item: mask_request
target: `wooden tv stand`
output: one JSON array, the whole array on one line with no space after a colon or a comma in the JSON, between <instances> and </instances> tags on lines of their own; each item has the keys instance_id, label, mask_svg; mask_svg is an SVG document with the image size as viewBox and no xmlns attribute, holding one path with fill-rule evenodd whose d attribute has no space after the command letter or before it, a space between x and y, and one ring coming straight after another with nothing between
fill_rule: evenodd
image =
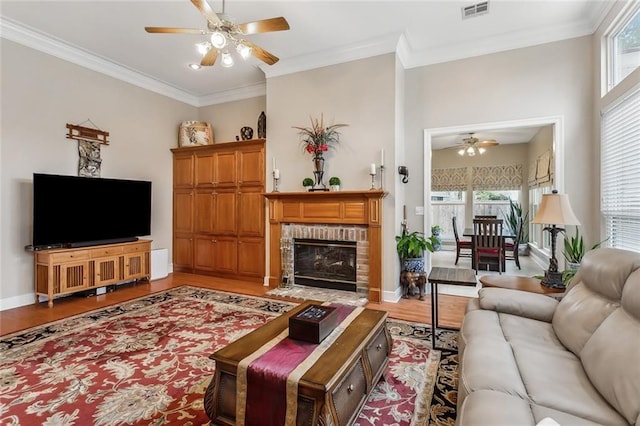
<instances>
[{"instance_id":1,"label":"wooden tv stand","mask_svg":"<svg viewBox=\"0 0 640 426\"><path fill-rule=\"evenodd\" d=\"M140 279L149 279L151 272L150 264L151 246L151 240L139 240L134 242L110 244L77 248L64 248L43 250L34 252L35 267L34 272L35 295L37 304L40 295L48 297L48 306L52 308L54 296L69 294L113 284L117 284Z\"/></svg>"}]
</instances>

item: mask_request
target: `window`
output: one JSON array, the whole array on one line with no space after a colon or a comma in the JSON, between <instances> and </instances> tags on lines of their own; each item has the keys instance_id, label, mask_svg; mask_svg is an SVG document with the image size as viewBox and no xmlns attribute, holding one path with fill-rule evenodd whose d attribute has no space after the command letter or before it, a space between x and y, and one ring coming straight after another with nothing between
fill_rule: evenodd
<instances>
[{"instance_id":1,"label":"window","mask_svg":"<svg viewBox=\"0 0 640 426\"><path fill-rule=\"evenodd\" d=\"M487 190L477 190L473 192L473 216L482 215L494 215L501 219L509 214L510 204L509 200L519 203L520 194L520 190L503 190L499 191L495 190L491 191Z\"/></svg>"},{"instance_id":2,"label":"window","mask_svg":"<svg viewBox=\"0 0 640 426\"><path fill-rule=\"evenodd\" d=\"M609 90L615 86L637 68L640 64L640 3L638 3L620 22L607 37L609 69L608 88Z\"/></svg>"},{"instance_id":3,"label":"window","mask_svg":"<svg viewBox=\"0 0 640 426\"><path fill-rule=\"evenodd\" d=\"M432 224L442 226L441 238L444 240L454 240L454 236L451 218L456 215L459 231L463 230L465 226L465 211L466 191L435 191L431 192L432 210Z\"/></svg>"},{"instance_id":4,"label":"window","mask_svg":"<svg viewBox=\"0 0 640 426\"><path fill-rule=\"evenodd\" d=\"M636 251L640 251L640 142L640 119L640 88L636 88L632 92L610 107L604 113L602 119L601 176L601 211L604 221L604 230L609 246Z\"/></svg>"},{"instance_id":5,"label":"window","mask_svg":"<svg viewBox=\"0 0 640 426\"><path fill-rule=\"evenodd\" d=\"M536 247L550 250L551 244L550 233L546 232L543 232L543 225L539 224L532 224L530 221L529 226L529 242ZM548 185L541 187L533 187L529 189L529 217L534 218L537 213L542 200L542 195L545 194L551 193L552 187Z\"/></svg>"}]
</instances>

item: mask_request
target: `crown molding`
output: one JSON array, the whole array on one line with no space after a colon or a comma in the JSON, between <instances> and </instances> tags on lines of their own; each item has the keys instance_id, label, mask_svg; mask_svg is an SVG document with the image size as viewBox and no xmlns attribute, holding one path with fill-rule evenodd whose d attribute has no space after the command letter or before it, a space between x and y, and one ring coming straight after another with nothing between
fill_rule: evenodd
<instances>
[{"instance_id":1,"label":"crown molding","mask_svg":"<svg viewBox=\"0 0 640 426\"><path fill-rule=\"evenodd\" d=\"M42 33L22 24L0 15L0 37L45 53L58 58L143 88L193 106L198 106L199 101L197 97L161 81L150 77L98 56L76 46L71 45L53 37Z\"/></svg>"},{"instance_id":2,"label":"crown molding","mask_svg":"<svg viewBox=\"0 0 640 426\"><path fill-rule=\"evenodd\" d=\"M255 84L227 90L200 97L197 106L207 106L245 99L261 96L266 96L266 82L261 82Z\"/></svg>"},{"instance_id":3,"label":"crown molding","mask_svg":"<svg viewBox=\"0 0 640 426\"><path fill-rule=\"evenodd\" d=\"M400 37L397 44L396 50L396 54L400 61L400 63L405 70L409 67L407 65L411 62L412 50L411 46L405 33L403 33Z\"/></svg>"},{"instance_id":4,"label":"crown molding","mask_svg":"<svg viewBox=\"0 0 640 426\"><path fill-rule=\"evenodd\" d=\"M457 60L533 46L589 35L593 33L593 21L583 21L575 24L559 26L553 29L541 29L534 32L526 31L498 35L475 40L473 44L465 43L454 45L448 45L411 52L405 64L405 68L412 68Z\"/></svg>"},{"instance_id":5,"label":"crown molding","mask_svg":"<svg viewBox=\"0 0 640 426\"><path fill-rule=\"evenodd\" d=\"M286 59L282 59L276 64L269 66L263 64L259 66L265 74L266 78L275 77L343 63L389 53L395 53L400 34L390 34L384 36L358 43L344 46L336 49L329 49L321 51Z\"/></svg>"}]
</instances>

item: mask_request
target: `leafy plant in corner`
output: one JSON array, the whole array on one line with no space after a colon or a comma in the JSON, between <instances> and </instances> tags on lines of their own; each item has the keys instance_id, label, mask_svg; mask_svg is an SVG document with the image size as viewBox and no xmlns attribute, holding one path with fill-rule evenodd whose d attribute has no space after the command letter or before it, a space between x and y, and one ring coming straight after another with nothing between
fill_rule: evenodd
<instances>
[{"instance_id":1,"label":"leafy plant in corner","mask_svg":"<svg viewBox=\"0 0 640 426\"><path fill-rule=\"evenodd\" d=\"M423 233L416 231L409 233L404 229L402 234L395 237L396 241L396 246L397 252L401 260L422 257L425 251L433 252L435 239L432 235L426 239Z\"/></svg>"},{"instance_id":2,"label":"leafy plant in corner","mask_svg":"<svg viewBox=\"0 0 640 426\"><path fill-rule=\"evenodd\" d=\"M334 177L336 176L329 178L329 185L333 185L331 186L337 185L341 185L341 181L339 177Z\"/></svg>"}]
</instances>

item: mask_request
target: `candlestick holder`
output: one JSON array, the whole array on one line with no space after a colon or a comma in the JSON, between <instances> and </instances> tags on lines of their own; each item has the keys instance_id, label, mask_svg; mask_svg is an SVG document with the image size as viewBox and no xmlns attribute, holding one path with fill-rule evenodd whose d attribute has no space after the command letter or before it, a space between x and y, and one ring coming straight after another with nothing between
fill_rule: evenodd
<instances>
[{"instance_id":1,"label":"candlestick holder","mask_svg":"<svg viewBox=\"0 0 640 426\"><path fill-rule=\"evenodd\" d=\"M380 185L379 189L382 190L383 190L384 182L384 169L385 169L384 165L380 165Z\"/></svg>"},{"instance_id":2,"label":"candlestick holder","mask_svg":"<svg viewBox=\"0 0 640 426\"><path fill-rule=\"evenodd\" d=\"M371 186L370 190L374 190L376 189L375 185L375 181L376 173L370 173L371 179Z\"/></svg>"},{"instance_id":3,"label":"candlestick holder","mask_svg":"<svg viewBox=\"0 0 640 426\"><path fill-rule=\"evenodd\" d=\"M279 192L278 187L279 182L280 178L275 176L275 172L273 172L273 192Z\"/></svg>"}]
</instances>

